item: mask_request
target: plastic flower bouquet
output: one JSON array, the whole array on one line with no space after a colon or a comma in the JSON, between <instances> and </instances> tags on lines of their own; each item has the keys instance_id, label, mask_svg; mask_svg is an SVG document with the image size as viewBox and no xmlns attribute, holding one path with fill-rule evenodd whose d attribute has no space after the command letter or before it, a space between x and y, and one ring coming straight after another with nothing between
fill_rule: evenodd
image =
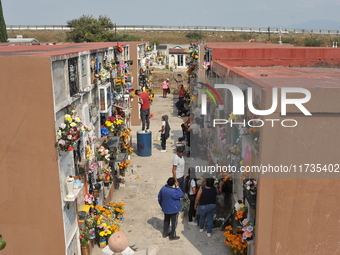
<instances>
[{"instance_id":1,"label":"plastic flower bouquet","mask_svg":"<svg viewBox=\"0 0 340 255\"><path fill-rule=\"evenodd\" d=\"M110 157L109 150L102 146L97 145L95 151L97 161L111 160L110 159Z\"/></svg>"},{"instance_id":2,"label":"plastic flower bouquet","mask_svg":"<svg viewBox=\"0 0 340 255\"><path fill-rule=\"evenodd\" d=\"M64 122L60 124L60 126L57 131L57 136L58 140L57 145L58 145L58 149L62 151L72 151L75 141L79 139L81 135L85 130L80 118L76 115L65 114L64 118Z\"/></svg>"},{"instance_id":3,"label":"plastic flower bouquet","mask_svg":"<svg viewBox=\"0 0 340 255\"><path fill-rule=\"evenodd\" d=\"M87 193L86 195L85 193L84 200L86 204L92 204L94 201L95 200L94 196L89 193Z\"/></svg>"},{"instance_id":4,"label":"plastic flower bouquet","mask_svg":"<svg viewBox=\"0 0 340 255\"><path fill-rule=\"evenodd\" d=\"M239 201L235 204L234 208L235 206L236 215L235 219L238 220L244 218L246 214L248 211L248 207L244 205L242 201L241 200L237 200Z\"/></svg>"},{"instance_id":5,"label":"plastic flower bouquet","mask_svg":"<svg viewBox=\"0 0 340 255\"><path fill-rule=\"evenodd\" d=\"M122 117L120 116L116 117L118 118L114 118L111 116L109 116L107 122L106 120L105 125L109 131L114 132L121 132L123 130L124 126L124 121Z\"/></svg>"},{"instance_id":6,"label":"plastic flower bouquet","mask_svg":"<svg viewBox=\"0 0 340 255\"><path fill-rule=\"evenodd\" d=\"M110 73L109 71L105 69L101 69L99 73L98 72L99 77L103 80L105 80L109 78L110 78Z\"/></svg>"},{"instance_id":7,"label":"plastic flower bouquet","mask_svg":"<svg viewBox=\"0 0 340 255\"><path fill-rule=\"evenodd\" d=\"M254 179L250 179L246 181L245 182L244 187L251 192L254 192L254 194L257 190L257 181Z\"/></svg>"},{"instance_id":8,"label":"plastic flower bouquet","mask_svg":"<svg viewBox=\"0 0 340 255\"><path fill-rule=\"evenodd\" d=\"M247 219L244 219L242 222L242 231L244 231L242 235L242 241L247 240L247 239L252 237L253 232L254 228L253 227L253 223Z\"/></svg>"}]
</instances>

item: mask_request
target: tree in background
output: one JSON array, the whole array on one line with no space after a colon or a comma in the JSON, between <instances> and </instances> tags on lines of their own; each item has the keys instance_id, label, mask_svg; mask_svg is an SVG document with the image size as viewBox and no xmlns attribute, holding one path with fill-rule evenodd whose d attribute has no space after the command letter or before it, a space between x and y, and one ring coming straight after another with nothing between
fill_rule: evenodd
<instances>
[{"instance_id":1,"label":"tree in background","mask_svg":"<svg viewBox=\"0 0 340 255\"><path fill-rule=\"evenodd\" d=\"M2 4L1 0L0 1L0 42L7 42L8 37L6 28L6 24L4 19L3 14Z\"/></svg>"},{"instance_id":2,"label":"tree in background","mask_svg":"<svg viewBox=\"0 0 340 255\"><path fill-rule=\"evenodd\" d=\"M141 41L141 39L135 36L131 35L117 35L111 30L114 28L114 24L112 23L111 19L105 16L101 16L97 19L90 15L84 15L78 19L74 19L70 21L67 21L67 25L73 29L67 33L66 41L72 41L77 43L88 42L107 42L130 41Z\"/></svg>"},{"instance_id":3,"label":"tree in background","mask_svg":"<svg viewBox=\"0 0 340 255\"><path fill-rule=\"evenodd\" d=\"M72 41L77 43L88 42L102 42L109 41L110 36L112 36L112 32L108 31L114 27L114 25L108 17L100 15L98 19L95 18L91 15L84 15L78 19L74 19L70 21L67 21L67 25L73 29L67 33L66 41Z\"/></svg>"}]
</instances>

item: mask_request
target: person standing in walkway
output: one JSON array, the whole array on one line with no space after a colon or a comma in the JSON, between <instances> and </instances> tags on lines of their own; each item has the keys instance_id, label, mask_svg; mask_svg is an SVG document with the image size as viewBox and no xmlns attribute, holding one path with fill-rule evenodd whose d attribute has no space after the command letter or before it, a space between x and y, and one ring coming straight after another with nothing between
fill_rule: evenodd
<instances>
[{"instance_id":1,"label":"person standing in walkway","mask_svg":"<svg viewBox=\"0 0 340 255\"><path fill-rule=\"evenodd\" d=\"M184 85L179 85L178 90L178 94L179 100L183 100L185 95L184 96L185 90L183 86Z\"/></svg>"},{"instance_id":2,"label":"person standing in walkway","mask_svg":"<svg viewBox=\"0 0 340 255\"><path fill-rule=\"evenodd\" d=\"M168 93L169 85L169 78L168 78L164 81L163 82L162 86L163 92L163 98L166 98Z\"/></svg>"},{"instance_id":3,"label":"person standing in walkway","mask_svg":"<svg viewBox=\"0 0 340 255\"><path fill-rule=\"evenodd\" d=\"M179 183L172 177L167 180L167 184L162 187L158 194L158 201L161 207L164 214L163 239L169 236L169 240L178 240L180 237L176 235L176 230L178 219L178 212L182 210L182 206L180 200L184 195L183 191L179 187ZM170 221L171 223L171 231L170 228Z\"/></svg>"},{"instance_id":4,"label":"person standing in walkway","mask_svg":"<svg viewBox=\"0 0 340 255\"><path fill-rule=\"evenodd\" d=\"M211 234L213 226L213 217L215 213L216 209L216 196L221 194L222 193L222 189L224 182L220 181L219 188L215 188L214 185L214 178L208 178L206 181L206 185L205 187L201 187L198 192L195 201L195 209L198 210L198 211L200 218L199 220L200 232L204 232L204 225L206 220L207 222L207 232L206 232L208 237L211 237Z\"/></svg>"},{"instance_id":5,"label":"person standing in walkway","mask_svg":"<svg viewBox=\"0 0 340 255\"><path fill-rule=\"evenodd\" d=\"M183 156L184 152L184 149L181 145L181 147L177 147L176 151L176 155L174 155L173 162L172 172L174 180L177 181L178 181L179 185L184 194L184 178L185 180L184 171L185 161Z\"/></svg>"},{"instance_id":6,"label":"person standing in walkway","mask_svg":"<svg viewBox=\"0 0 340 255\"><path fill-rule=\"evenodd\" d=\"M189 172L187 178L186 176L185 185L185 190L188 195L189 201L190 201L189 210L189 214L188 212L189 220L188 225L192 225L197 226L197 223L194 222L196 217L195 202L196 195L198 187L196 179L195 169L194 167L190 167L188 171Z\"/></svg>"},{"instance_id":7,"label":"person standing in walkway","mask_svg":"<svg viewBox=\"0 0 340 255\"><path fill-rule=\"evenodd\" d=\"M188 130L189 131L190 141L190 155L192 158L193 161L197 156L198 158L200 153L199 140L199 132L200 128L198 124L197 124L195 120L192 120L192 121Z\"/></svg>"},{"instance_id":8,"label":"person standing in walkway","mask_svg":"<svg viewBox=\"0 0 340 255\"><path fill-rule=\"evenodd\" d=\"M168 117L169 116L166 115L162 116L162 125L161 130L158 131L161 132L161 152L166 152L166 140L169 138L170 134L170 126L168 122Z\"/></svg>"},{"instance_id":9,"label":"person standing in walkway","mask_svg":"<svg viewBox=\"0 0 340 255\"><path fill-rule=\"evenodd\" d=\"M135 93L138 97L138 101L141 105L140 110L140 116L142 124L142 131L144 131L149 132L150 122L149 117L150 119L150 108L149 95L145 92L141 92L140 90L136 90ZM145 128L146 126L146 130Z\"/></svg>"}]
</instances>

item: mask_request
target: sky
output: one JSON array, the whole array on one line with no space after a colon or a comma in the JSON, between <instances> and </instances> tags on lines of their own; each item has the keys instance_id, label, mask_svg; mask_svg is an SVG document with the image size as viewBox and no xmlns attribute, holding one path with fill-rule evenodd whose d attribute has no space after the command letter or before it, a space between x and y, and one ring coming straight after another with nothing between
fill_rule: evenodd
<instances>
[{"instance_id":1,"label":"sky","mask_svg":"<svg viewBox=\"0 0 340 255\"><path fill-rule=\"evenodd\" d=\"M110 18L112 22L118 25L157 25L180 26L215 26L238 27L272 27L279 26L283 27L312 20L321 20L325 19L340 22L340 0L265 0L261 1L241 0L174 0L170 1L158 0L129 0L125 1L109 0L60 0L56 1L44 0L1 0L6 25L66 25L67 21L81 17L83 15L91 15L97 19L100 15L104 15Z\"/></svg>"}]
</instances>

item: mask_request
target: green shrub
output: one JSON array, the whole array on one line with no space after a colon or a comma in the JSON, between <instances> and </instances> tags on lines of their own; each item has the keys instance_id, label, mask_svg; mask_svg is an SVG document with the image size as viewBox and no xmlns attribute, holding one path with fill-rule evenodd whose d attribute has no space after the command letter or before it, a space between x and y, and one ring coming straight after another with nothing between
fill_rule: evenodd
<instances>
[{"instance_id":1,"label":"green shrub","mask_svg":"<svg viewBox=\"0 0 340 255\"><path fill-rule=\"evenodd\" d=\"M312 37L308 38L307 37L304 41L304 46L309 47L319 47L324 46L325 42L316 38Z\"/></svg>"},{"instance_id":2,"label":"green shrub","mask_svg":"<svg viewBox=\"0 0 340 255\"><path fill-rule=\"evenodd\" d=\"M188 32L186 35L187 38L191 40L196 42L203 39L203 34L200 32Z\"/></svg>"}]
</instances>

